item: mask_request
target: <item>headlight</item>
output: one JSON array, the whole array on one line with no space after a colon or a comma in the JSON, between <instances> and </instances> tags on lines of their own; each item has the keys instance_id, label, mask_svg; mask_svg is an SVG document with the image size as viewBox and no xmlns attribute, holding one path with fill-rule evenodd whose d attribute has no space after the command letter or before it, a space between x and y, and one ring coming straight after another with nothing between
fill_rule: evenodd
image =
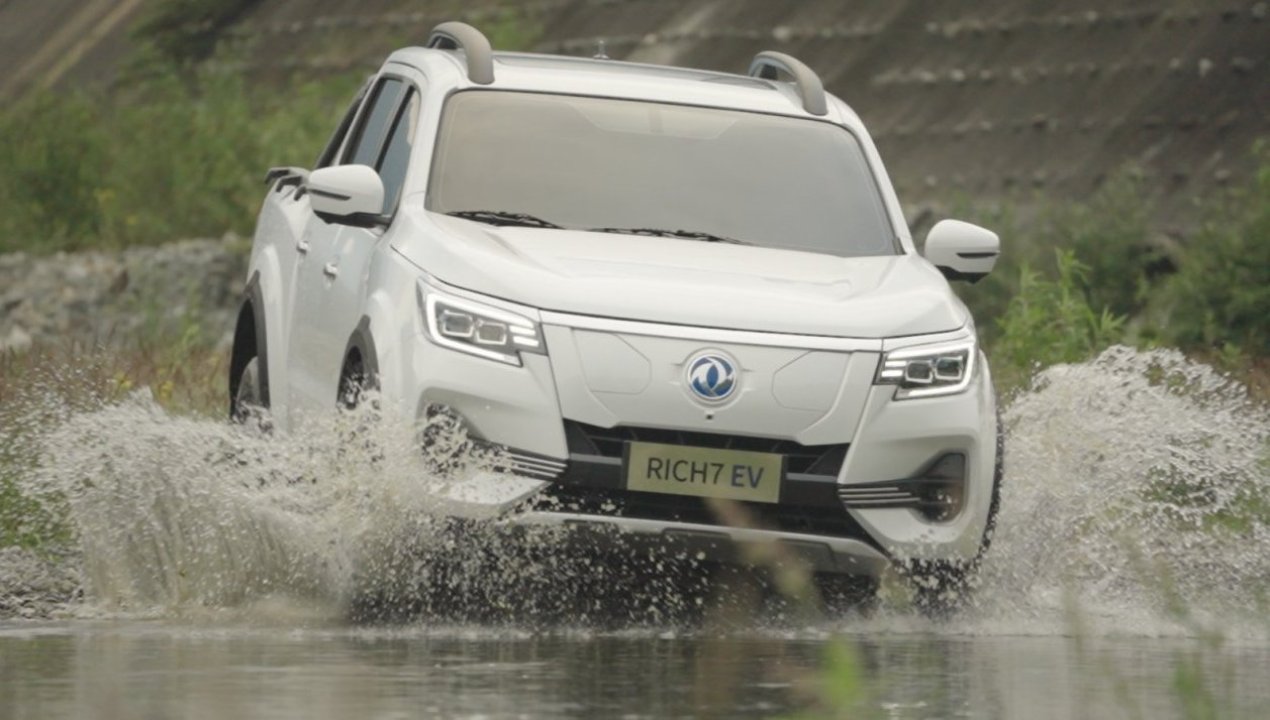
<instances>
[{"instance_id":1,"label":"headlight","mask_svg":"<svg viewBox=\"0 0 1270 720\"><path fill-rule=\"evenodd\" d=\"M897 385L895 400L956 394L963 391L968 387L973 374L977 350L975 341L971 339L949 343L910 347L885 353L874 382L879 385L891 384Z\"/></svg>"},{"instance_id":2,"label":"headlight","mask_svg":"<svg viewBox=\"0 0 1270 720\"><path fill-rule=\"evenodd\" d=\"M539 323L524 315L444 293L421 281L419 287L420 306L428 336L434 343L447 348L516 366L522 365L520 354L525 352L547 354Z\"/></svg>"}]
</instances>

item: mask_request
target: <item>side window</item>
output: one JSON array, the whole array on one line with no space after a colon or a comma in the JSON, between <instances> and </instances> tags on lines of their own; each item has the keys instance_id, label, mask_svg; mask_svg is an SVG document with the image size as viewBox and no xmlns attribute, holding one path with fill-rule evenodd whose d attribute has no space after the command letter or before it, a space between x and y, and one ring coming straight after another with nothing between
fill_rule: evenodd
<instances>
[{"instance_id":1,"label":"side window","mask_svg":"<svg viewBox=\"0 0 1270 720\"><path fill-rule=\"evenodd\" d=\"M361 86L333 134L314 165L314 169L319 169L332 165L339 150L356 116L357 111L365 97L370 86L369 80Z\"/></svg>"},{"instance_id":2,"label":"side window","mask_svg":"<svg viewBox=\"0 0 1270 720\"><path fill-rule=\"evenodd\" d=\"M401 80L394 78L384 78L376 86L367 109L363 112L357 129L345 151L342 164L365 164L374 168L391 118L404 85Z\"/></svg>"},{"instance_id":3,"label":"side window","mask_svg":"<svg viewBox=\"0 0 1270 720\"><path fill-rule=\"evenodd\" d=\"M409 88L408 94L393 124L382 154L376 167L383 182L385 190L383 214L391 214L396 208L406 175L419 119L420 102L418 93Z\"/></svg>"}]
</instances>

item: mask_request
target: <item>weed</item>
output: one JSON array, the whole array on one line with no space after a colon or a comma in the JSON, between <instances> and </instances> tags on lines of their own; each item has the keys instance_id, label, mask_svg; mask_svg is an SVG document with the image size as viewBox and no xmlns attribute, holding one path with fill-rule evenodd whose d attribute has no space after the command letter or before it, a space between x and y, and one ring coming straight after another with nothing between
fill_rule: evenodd
<instances>
[{"instance_id":1,"label":"weed","mask_svg":"<svg viewBox=\"0 0 1270 720\"><path fill-rule=\"evenodd\" d=\"M1045 279L1025 264L1019 271L1019 289L1009 303L1003 316L997 320L999 335L991 350L999 385L1008 387L1020 385L1034 369L1062 362L1076 362L1089 358L1120 339L1125 320L1104 308L1096 309L1087 298L1086 266L1069 250L1056 250L1057 280Z\"/></svg>"}]
</instances>

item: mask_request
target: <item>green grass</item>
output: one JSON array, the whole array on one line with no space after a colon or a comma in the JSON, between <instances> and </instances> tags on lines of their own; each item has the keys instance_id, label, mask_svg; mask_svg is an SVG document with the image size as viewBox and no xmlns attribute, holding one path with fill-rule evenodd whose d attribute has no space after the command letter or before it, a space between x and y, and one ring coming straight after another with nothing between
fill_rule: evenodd
<instances>
[{"instance_id":1,"label":"green grass","mask_svg":"<svg viewBox=\"0 0 1270 720\"><path fill-rule=\"evenodd\" d=\"M350 99L360 76L302 85L281 94L255 89L235 75L203 73L190 77L173 71L155 76L114 96L83 91L35 93L0 111L0 207L0 252L35 252L159 243L180 238L218 236L229 230L249 235L260 201L264 171L274 165L311 166Z\"/></svg>"}]
</instances>

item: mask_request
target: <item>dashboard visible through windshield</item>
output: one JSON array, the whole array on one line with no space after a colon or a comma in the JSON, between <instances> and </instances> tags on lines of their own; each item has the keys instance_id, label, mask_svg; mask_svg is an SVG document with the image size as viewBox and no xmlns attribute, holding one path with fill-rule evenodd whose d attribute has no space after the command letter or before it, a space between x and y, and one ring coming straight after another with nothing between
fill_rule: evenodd
<instances>
[{"instance_id":1,"label":"dashboard visible through windshield","mask_svg":"<svg viewBox=\"0 0 1270 720\"><path fill-rule=\"evenodd\" d=\"M879 191L858 139L843 127L820 121L721 109L591 97L501 91L466 91L451 96L444 111L428 192L427 209L477 219L499 216L533 219L515 224L612 232L627 229L692 239L707 239L852 257L898 254L898 246Z\"/></svg>"}]
</instances>

